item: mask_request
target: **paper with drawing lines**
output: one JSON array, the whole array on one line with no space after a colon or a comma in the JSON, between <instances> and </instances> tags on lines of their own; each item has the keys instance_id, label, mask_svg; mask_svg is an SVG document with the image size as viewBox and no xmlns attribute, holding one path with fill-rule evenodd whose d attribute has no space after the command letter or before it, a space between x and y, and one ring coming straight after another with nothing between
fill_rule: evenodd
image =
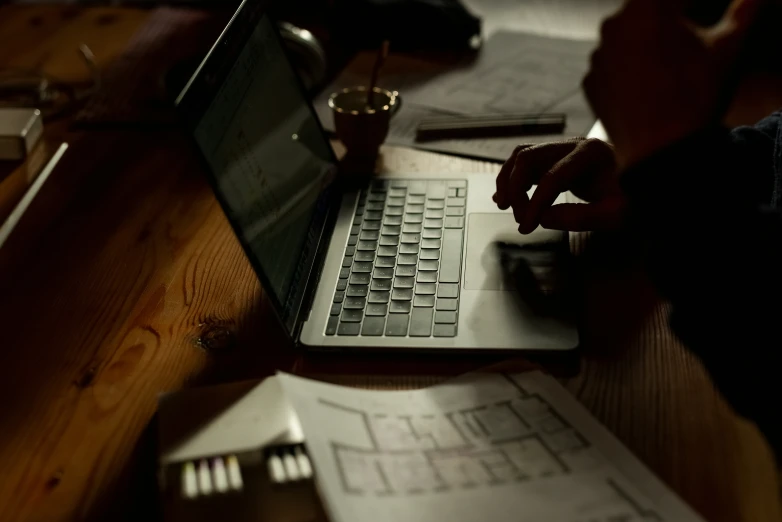
<instances>
[{"instance_id":1,"label":"paper with drawing lines","mask_svg":"<svg viewBox=\"0 0 782 522\"><path fill-rule=\"evenodd\" d=\"M491 520L578 522L694 521L701 520L588 414L556 381L538 372L517 375L475 374L424 390L384 392L351 389L279 374L283 388L299 417L316 472L320 492L333 522L433 521L466 522Z\"/></svg>"}]
</instances>

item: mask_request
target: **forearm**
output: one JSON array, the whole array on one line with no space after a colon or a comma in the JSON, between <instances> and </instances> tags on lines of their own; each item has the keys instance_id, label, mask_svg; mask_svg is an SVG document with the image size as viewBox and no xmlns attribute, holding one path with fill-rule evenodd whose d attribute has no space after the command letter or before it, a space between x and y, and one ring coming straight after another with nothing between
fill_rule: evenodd
<instances>
[{"instance_id":1,"label":"forearm","mask_svg":"<svg viewBox=\"0 0 782 522\"><path fill-rule=\"evenodd\" d=\"M679 337L703 362L717 385L738 412L757 422L780 454L782 439L775 425L776 386L774 380L777 347L782 344L777 322L782 316L782 222L778 211L770 206L774 189L774 141L770 138L775 128L740 129L732 133L725 129L707 129L655 155L624 174L623 183L628 198L634 223L648 241L648 264L650 275L661 293L673 304L671 325Z\"/></svg>"}]
</instances>

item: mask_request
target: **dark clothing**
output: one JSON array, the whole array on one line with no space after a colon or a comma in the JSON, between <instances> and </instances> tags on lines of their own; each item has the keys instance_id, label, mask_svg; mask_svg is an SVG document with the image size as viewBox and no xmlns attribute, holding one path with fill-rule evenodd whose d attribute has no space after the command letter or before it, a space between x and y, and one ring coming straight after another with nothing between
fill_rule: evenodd
<instances>
[{"instance_id":1,"label":"dark clothing","mask_svg":"<svg viewBox=\"0 0 782 522\"><path fill-rule=\"evenodd\" d=\"M680 339L702 360L719 389L738 413L757 423L775 449L778 459L782 459L782 431L778 401L781 397L777 382L779 354L782 345L782 208L782 113L777 113L750 127L705 129L673 145L627 171L621 181L631 204L632 220L648 240L647 264L651 277L660 293L672 303L671 326Z\"/></svg>"}]
</instances>

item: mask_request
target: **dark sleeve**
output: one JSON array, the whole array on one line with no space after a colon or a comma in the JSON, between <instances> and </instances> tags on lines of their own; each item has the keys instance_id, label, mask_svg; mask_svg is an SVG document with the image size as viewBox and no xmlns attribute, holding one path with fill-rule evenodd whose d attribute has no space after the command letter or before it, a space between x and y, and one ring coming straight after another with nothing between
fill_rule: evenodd
<instances>
[{"instance_id":1,"label":"dark sleeve","mask_svg":"<svg viewBox=\"0 0 782 522\"><path fill-rule=\"evenodd\" d=\"M717 386L737 412L756 422L776 450L778 458L782 457L782 430L777 419L782 392L777 384L779 352L782 347L782 216L778 207L780 162L780 114L776 114L753 126L734 129L710 128L697 133L633 167L623 174L622 185L629 200L633 223L648 240L647 262L650 275L658 290L672 305L671 326L686 346L702 360Z\"/></svg>"}]
</instances>

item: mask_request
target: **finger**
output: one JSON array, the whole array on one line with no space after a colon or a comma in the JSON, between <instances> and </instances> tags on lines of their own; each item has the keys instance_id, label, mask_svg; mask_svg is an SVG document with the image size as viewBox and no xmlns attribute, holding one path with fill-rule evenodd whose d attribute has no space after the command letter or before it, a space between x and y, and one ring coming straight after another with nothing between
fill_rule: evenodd
<instances>
[{"instance_id":1,"label":"finger","mask_svg":"<svg viewBox=\"0 0 782 522\"><path fill-rule=\"evenodd\" d=\"M622 226L625 216L625 201L621 198L614 198L588 204L580 203L568 203L555 205L545 211L541 217L541 226L548 229L578 232L581 231L614 230Z\"/></svg>"},{"instance_id":2,"label":"finger","mask_svg":"<svg viewBox=\"0 0 782 522\"><path fill-rule=\"evenodd\" d=\"M507 190L509 195L509 202L511 206L525 206L528 201L527 193L533 185L538 183L553 165L573 152L584 139L579 137L573 139L559 142L537 145L521 152L517 157L512 171L511 171Z\"/></svg>"},{"instance_id":3,"label":"finger","mask_svg":"<svg viewBox=\"0 0 782 522\"><path fill-rule=\"evenodd\" d=\"M600 149L605 146L597 140L586 140L579 143L573 152L555 164L540 182L529 203L524 220L519 229L523 233L531 233L538 225L541 214L552 205L561 192L567 191L579 176L590 173L595 160L601 160L604 152Z\"/></svg>"},{"instance_id":4,"label":"finger","mask_svg":"<svg viewBox=\"0 0 782 522\"><path fill-rule=\"evenodd\" d=\"M739 51L748 31L752 26L762 0L733 0L726 10L721 20L711 28L705 31L705 35L710 40L713 47L718 53L721 60L732 61Z\"/></svg>"},{"instance_id":5,"label":"finger","mask_svg":"<svg viewBox=\"0 0 782 522\"><path fill-rule=\"evenodd\" d=\"M503 210L507 209L509 205L508 198L508 181L517 157L520 152L531 147L531 144L524 144L516 147L509 158L503 165L496 179L496 191L492 198L499 208Z\"/></svg>"}]
</instances>

